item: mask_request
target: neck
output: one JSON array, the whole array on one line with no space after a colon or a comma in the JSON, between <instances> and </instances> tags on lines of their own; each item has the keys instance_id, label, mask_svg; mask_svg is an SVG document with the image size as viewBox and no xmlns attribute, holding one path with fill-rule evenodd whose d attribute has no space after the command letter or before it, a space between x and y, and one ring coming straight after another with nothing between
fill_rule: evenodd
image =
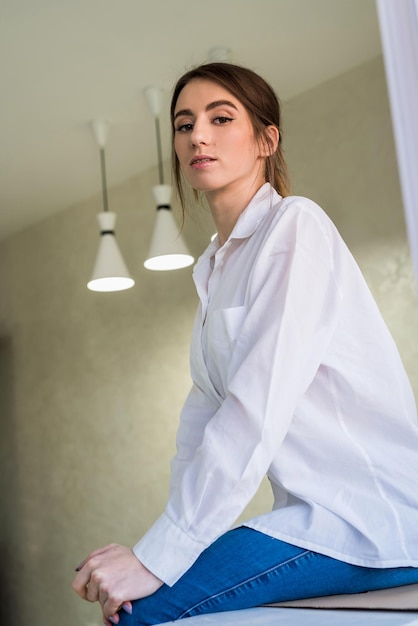
<instances>
[{"instance_id":1,"label":"neck","mask_svg":"<svg viewBox=\"0 0 418 626\"><path fill-rule=\"evenodd\" d=\"M254 196L265 181L259 181L255 184L246 188L233 191L229 189L219 190L208 192L205 195L210 208L213 220L215 224L221 246L227 241L239 217L248 205Z\"/></svg>"}]
</instances>

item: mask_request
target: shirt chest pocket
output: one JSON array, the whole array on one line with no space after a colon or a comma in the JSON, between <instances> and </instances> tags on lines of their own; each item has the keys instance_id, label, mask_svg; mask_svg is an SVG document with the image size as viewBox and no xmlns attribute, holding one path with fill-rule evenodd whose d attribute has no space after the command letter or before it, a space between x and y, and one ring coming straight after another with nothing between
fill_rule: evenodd
<instances>
[{"instance_id":1,"label":"shirt chest pocket","mask_svg":"<svg viewBox=\"0 0 418 626\"><path fill-rule=\"evenodd\" d=\"M214 360L222 355L226 356L231 353L232 349L246 316L247 310L247 306L239 306L225 309L219 309L209 312L206 321L206 342L207 348Z\"/></svg>"}]
</instances>

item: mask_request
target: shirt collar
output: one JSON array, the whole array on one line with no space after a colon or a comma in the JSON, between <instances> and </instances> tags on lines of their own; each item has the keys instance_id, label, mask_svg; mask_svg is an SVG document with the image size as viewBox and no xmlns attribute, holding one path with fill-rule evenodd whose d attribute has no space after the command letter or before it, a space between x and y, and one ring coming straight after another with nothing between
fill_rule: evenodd
<instances>
[{"instance_id":1,"label":"shirt collar","mask_svg":"<svg viewBox=\"0 0 418 626\"><path fill-rule=\"evenodd\" d=\"M276 204L281 197L269 183L264 183L253 197L248 205L240 215L227 241L234 239L244 239L252 235L256 230L258 226L273 205ZM195 269L214 255L220 247L218 236L216 236L203 253L196 264Z\"/></svg>"},{"instance_id":2,"label":"shirt collar","mask_svg":"<svg viewBox=\"0 0 418 626\"><path fill-rule=\"evenodd\" d=\"M279 194L273 188L270 183L264 183L254 196L248 205L240 215L230 235L229 239L243 239L252 235L255 231L260 223L271 208L280 198Z\"/></svg>"}]
</instances>

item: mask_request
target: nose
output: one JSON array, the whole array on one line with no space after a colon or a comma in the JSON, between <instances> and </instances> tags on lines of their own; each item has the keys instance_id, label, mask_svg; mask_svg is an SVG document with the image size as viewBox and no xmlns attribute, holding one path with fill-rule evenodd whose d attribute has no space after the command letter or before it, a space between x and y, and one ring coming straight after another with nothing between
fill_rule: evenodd
<instances>
[{"instance_id":1,"label":"nose","mask_svg":"<svg viewBox=\"0 0 418 626\"><path fill-rule=\"evenodd\" d=\"M201 145L207 145L209 142L209 131L206 124L201 121L195 120L192 131L190 135L191 142L194 147Z\"/></svg>"}]
</instances>

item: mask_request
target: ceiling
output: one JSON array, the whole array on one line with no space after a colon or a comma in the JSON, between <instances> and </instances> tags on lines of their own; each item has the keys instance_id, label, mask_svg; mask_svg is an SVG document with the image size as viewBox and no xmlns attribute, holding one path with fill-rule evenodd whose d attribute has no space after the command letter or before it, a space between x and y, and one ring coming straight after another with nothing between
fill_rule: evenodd
<instances>
[{"instance_id":1,"label":"ceiling","mask_svg":"<svg viewBox=\"0 0 418 626\"><path fill-rule=\"evenodd\" d=\"M166 110L171 87L184 70L209 58L209 50L218 46L229 47L231 61L251 67L270 81L282 100L286 100L380 54L381 46L374 0L147 0L2 0L0 10L0 67L2 111L0 122L0 240L50 215L83 201L101 191L98 149L91 130L92 119L105 119L109 124L109 136L106 151L108 185L117 184L157 164L154 124L142 91L150 84L164 88ZM162 126L164 156L168 156L169 127L165 121Z\"/></svg>"}]
</instances>

